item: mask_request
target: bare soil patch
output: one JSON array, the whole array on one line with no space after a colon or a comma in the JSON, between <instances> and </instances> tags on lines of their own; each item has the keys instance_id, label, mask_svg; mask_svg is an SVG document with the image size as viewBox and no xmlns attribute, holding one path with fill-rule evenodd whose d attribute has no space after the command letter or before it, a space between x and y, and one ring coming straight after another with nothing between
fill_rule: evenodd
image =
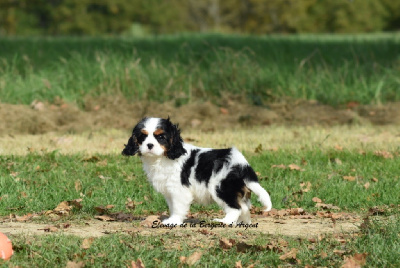
<instances>
[{"instance_id":1,"label":"bare soil patch","mask_svg":"<svg viewBox=\"0 0 400 268\"><path fill-rule=\"evenodd\" d=\"M62 223L57 224L49 223L19 222L4 220L0 224L0 230L7 235L37 235L60 234L73 235L81 237L99 237L115 233L131 234L150 235L160 235L170 232L189 232L193 235L199 236L206 234L221 234L225 233L232 234L267 234L306 238L326 234L357 232L361 221L359 217L353 215L332 221L332 218L313 217L313 216L299 218L294 216L285 216L277 217L253 215L252 223L252 227L236 227L230 228L203 226L198 222L195 227L190 227L190 223L186 228L181 227L169 228L153 228L150 226L143 226L140 221L126 222L116 222L114 221L106 222L94 219L76 222Z\"/></svg>"},{"instance_id":2,"label":"bare soil patch","mask_svg":"<svg viewBox=\"0 0 400 268\"><path fill-rule=\"evenodd\" d=\"M51 132L66 132L73 133L104 128L129 129L142 117L147 116L165 117L170 116L174 122L179 122L183 128L193 128L208 131L236 126L291 125L306 126L313 125L321 125L325 126L357 124L364 123L377 125L394 124L400 124L400 103L389 103L384 105L370 106L354 104L338 109L312 101L296 100L287 100L269 104L263 107L250 105L240 100L227 99L222 101L220 105L216 105L209 102L199 102L186 104L178 107L172 102L158 103L145 101L131 102L119 96L115 97L101 97L94 99L86 99L84 103L84 109L79 109L76 105L59 100L53 104L36 101L29 106L0 103L0 135L31 134L41 134Z\"/></svg>"}]
</instances>

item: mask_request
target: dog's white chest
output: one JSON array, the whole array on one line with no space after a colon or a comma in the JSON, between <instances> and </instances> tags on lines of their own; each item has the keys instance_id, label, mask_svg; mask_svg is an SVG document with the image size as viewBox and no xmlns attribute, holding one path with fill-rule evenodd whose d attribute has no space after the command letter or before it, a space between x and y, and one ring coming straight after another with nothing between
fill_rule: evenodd
<instances>
[{"instance_id":1,"label":"dog's white chest","mask_svg":"<svg viewBox=\"0 0 400 268\"><path fill-rule=\"evenodd\" d=\"M148 179L156 191L164 194L168 192L167 188L179 182L180 177L179 176L179 170L176 165L177 164L170 161L164 161L160 158L150 162L143 159L143 168L146 173ZM171 162L173 163L166 163Z\"/></svg>"}]
</instances>

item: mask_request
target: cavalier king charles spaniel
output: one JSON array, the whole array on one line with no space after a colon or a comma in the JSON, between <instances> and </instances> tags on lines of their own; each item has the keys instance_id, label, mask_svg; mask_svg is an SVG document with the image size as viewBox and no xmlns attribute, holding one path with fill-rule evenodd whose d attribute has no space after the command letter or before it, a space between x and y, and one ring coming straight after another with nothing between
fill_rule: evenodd
<instances>
[{"instance_id":1,"label":"cavalier king charles spaniel","mask_svg":"<svg viewBox=\"0 0 400 268\"><path fill-rule=\"evenodd\" d=\"M202 204L208 204L213 201L223 208L226 214L224 218L214 220L225 224L244 223L251 223L250 210L251 206L250 199L251 190L257 195L261 204L265 206L268 212L272 207L270 197L266 190L260 186L257 176L243 155L235 148L220 149L202 148L183 142L178 126L171 123L170 119L152 118L144 118L134 127L132 135L121 154L128 156L139 155L142 161L144 170L150 182L157 191L164 195L170 211L170 217L164 220L161 224L182 224L189 212L191 203L196 202Z\"/></svg>"}]
</instances>

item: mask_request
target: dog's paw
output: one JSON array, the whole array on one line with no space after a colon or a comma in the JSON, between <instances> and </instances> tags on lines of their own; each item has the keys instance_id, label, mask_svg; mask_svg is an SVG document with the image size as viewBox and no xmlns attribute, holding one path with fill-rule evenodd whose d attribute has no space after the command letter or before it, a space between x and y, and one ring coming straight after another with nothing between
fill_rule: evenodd
<instances>
[{"instance_id":1,"label":"dog's paw","mask_svg":"<svg viewBox=\"0 0 400 268\"><path fill-rule=\"evenodd\" d=\"M180 219L174 218L175 217L171 217L162 221L162 224L167 225L167 224L170 225L174 225L178 226L182 224L184 222Z\"/></svg>"}]
</instances>

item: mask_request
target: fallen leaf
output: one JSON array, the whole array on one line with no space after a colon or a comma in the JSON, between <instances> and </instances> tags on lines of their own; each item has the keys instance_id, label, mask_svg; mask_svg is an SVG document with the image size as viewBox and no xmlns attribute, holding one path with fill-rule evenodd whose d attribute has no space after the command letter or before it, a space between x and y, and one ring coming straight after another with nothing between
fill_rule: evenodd
<instances>
[{"instance_id":1,"label":"fallen leaf","mask_svg":"<svg viewBox=\"0 0 400 268\"><path fill-rule=\"evenodd\" d=\"M296 170L301 171L301 169L298 165L294 164L291 164L287 166L290 168L288 169L292 170Z\"/></svg>"},{"instance_id":2,"label":"fallen leaf","mask_svg":"<svg viewBox=\"0 0 400 268\"><path fill-rule=\"evenodd\" d=\"M374 177L375 178L372 178L373 183L374 182L378 182L378 179Z\"/></svg>"},{"instance_id":3,"label":"fallen leaf","mask_svg":"<svg viewBox=\"0 0 400 268\"><path fill-rule=\"evenodd\" d=\"M291 210L290 208L289 214L292 215L299 215L304 214L304 209L300 208L292 208Z\"/></svg>"},{"instance_id":4,"label":"fallen leaf","mask_svg":"<svg viewBox=\"0 0 400 268\"><path fill-rule=\"evenodd\" d=\"M221 107L220 110L221 113L225 115L229 114L229 113L228 109L224 108Z\"/></svg>"},{"instance_id":5,"label":"fallen leaf","mask_svg":"<svg viewBox=\"0 0 400 268\"><path fill-rule=\"evenodd\" d=\"M58 214L61 215L70 214L68 213L72 210L73 206L68 203L70 202L66 201L62 201L64 202L59 203L55 209L53 211Z\"/></svg>"},{"instance_id":6,"label":"fallen leaf","mask_svg":"<svg viewBox=\"0 0 400 268\"><path fill-rule=\"evenodd\" d=\"M304 182L300 183L301 190L304 192L309 192L311 188L311 182L307 181L308 182Z\"/></svg>"},{"instance_id":7,"label":"fallen leaf","mask_svg":"<svg viewBox=\"0 0 400 268\"><path fill-rule=\"evenodd\" d=\"M148 216L145 220L141 221L140 225L144 227L149 227L153 226L153 222L155 221L159 221L159 216L153 215L149 215L151 216Z\"/></svg>"},{"instance_id":8,"label":"fallen leaf","mask_svg":"<svg viewBox=\"0 0 400 268\"><path fill-rule=\"evenodd\" d=\"M82 261L78 262L68 261L66 265L66 268L81 268L85 266L85 263Z\"/></svg>"},{"instance_id":9,"label":"fallen leaf","mask_svg":"<svg viewBox=\"0 0 400 268\"><path fill-rule=\"evenodd\" d=\"M280 260L295 259L296 259L296 257L298 250L296 248L292 248L292 249L279 257Z\"/></svg>"},{"instance_id":10,"label":"fallen leaf","mask_svg":"<svg viewBox=\"0 0 400 268\"><path fill-rule=\"evenodd\" d=\"M104 221L115 221L115 219L109 216L105 215L98 215L94 216L94 218Z\"/></svg>"},{"instance_id":11,"label":"fallen leaf","mask_svg":"<svg viewBox=\"0 0 400 268\"><path fill-rule=\"evenodd\" d=\"M202 253L198 251L194 252L193 254L186 258L185 262L190 266L194 265L197 261L199 261L202 255Z\"/></svg>"},{"instance_id":12,"label":"fallen leaf","mask_svg":"<svg viewBox=\"0 0 400 268\"><path fill-rule=\"evenodd\" d=\"M286 169L286 166L282 164L278 165L272 165L272 168Z\"/></svg>"},{"instance_id":13,"label":"fallen leaf","mask_svg":"<svg viewBox=\"0 0 400 268\"><path fill-rule=\"evenodd\" d=\"M236 262L235 263L235 268L242 268L241 260L240 260Z\"/></svg>"},{"instance_id":14,"label":"fallen leaf","mask_svg":"<svg viewBox=\"0 0 400 268\"><path fill-rule=\"evenodd\" d=\"M131 268L145 268L145 266L141 259L139 258L135 261L137 262L132 261L131 264Z\"/></svg>"},{"instance_id":15,"label":"fallen leaf","mask_svg":"<svg viewBox=\"0 0 400 268\"><path fill-rule=\"evenodd\" d=\"M339 151L343 151L343 147L339 145L335 145L334 149L335 147L335 150Z\"/></svg>"},{"instance_id":16,"label":"fallen leaf","mask_svg":"<svg viewBox=\"0 0 400 268\"><path fill-rule=\"evenodd\" d=\"M90 237L85 239L84 239L80 247L80 248L84 249L88 249L90 248L92 243L93 243L95 239L94 237Z\"/></svg>"},{"instance_id":17,"label":"fallen leaf","mask_svg":"<svg viewBox=\"0 0 400 268\"><path fill-rule=\"evenodd\" d=\"M328 257L327 253L323 251L321 251L320 256L323 260L324 259Z\"/></svg>"},{"instance_id":18,"label":"fallen leaf","mask_svg":"<svg viewBox=\"0 0 400 268\"><path fill-rule=\"evenodd\" d=\"M221 238L219 242L221 248L225 249L229 249L232 248L235 243L235 240L231 239Z\"/></svg>"},{"instance_id":19,"label":"fallen leaf","mask_svg":"<svg viewBox=\"0 0 400 268\"><path fill-rule=\"evenodd\" d=\"M320 203L323 201L317 197L313 197L315 198L312 198L312 201L316 203Z\"/></svg>"},{"instance_id":20,"label":"fallen leaf","mask_svg":"<svg viewBox=\"0 0 400 268\"><path fill-rule=\"evenodd\" d=\"M368 182L364 184L364 188L367 189L370 187L370 183Z\"/></svg>"},{"instance_id":21,"label":"fallen leaf","mask_svg":"<svg viewBox=\"0 0 400 268\"><path fill-rule=\"evenodd\" d=\"M345 268L359 268L365 265L366 263L366 258L368 254L366 253L356 253L354 256L346 258L342 266L340 267Z\"/></svg>"},{"instance_id":22,"label":"fallen leaf","mask_svg":"<svg viewBox=\"0 0 400 268\"><path fill-rule=\"evenodd\" d=\"M393 159L393 154L389 152L385 151L375 151L374 154L375 155L379 157L381 157L385 159Z\"/></svg>"},{"instance_id":23,"label":"fallen leaf","mask_svg":"<svg viewBox=\"0 0 400 268\"><path fill-rule=\"evenodd\" d=\"M126 200L125 205L126 209L135 209L135 202L130 199L132 198L127 198L127 202Z\"/></svg>"},{"instance_id":24,"label":"fallen leaf","mask_svg":"<svg viewBox=\"0 0 400 268\"><path fill-rule=\"evenodd\" d=\"M19 222L24 222L30 220L34 215L30 213L27 214L23 216L15 216L15 219Z\"/></svg>"},{"instance_id":25,"label":"fallen leaf","mask_svg":"<svg viewBox=\"0 0 400 268\"><path fill-rule=\"evenodd\" d=\"M75 182L75 188L76 192L80 192L82 189L82 185L80 181L78 180L76 181Z\"/></svg>"},{"instance_id":26,"label":"fallen leaf","mask_svg":"<svg viewBox=\"0 0 400 268\"><path fill-rule=\"evenodd\" d=\"M343 179L349 181L355 181L356 179L356 177L352 176L343 176Z\"/></svg>"},{"instance_id":27,"label":"fallen leaf","mask_svg":"<svg viewBox=\"0 0 400 268\"><path fill-rule=\"evenodd\" d=\"M342 165L342 161L338 158L335 158L335 163L338 165Z\"/></svg>"}]
</instances>

